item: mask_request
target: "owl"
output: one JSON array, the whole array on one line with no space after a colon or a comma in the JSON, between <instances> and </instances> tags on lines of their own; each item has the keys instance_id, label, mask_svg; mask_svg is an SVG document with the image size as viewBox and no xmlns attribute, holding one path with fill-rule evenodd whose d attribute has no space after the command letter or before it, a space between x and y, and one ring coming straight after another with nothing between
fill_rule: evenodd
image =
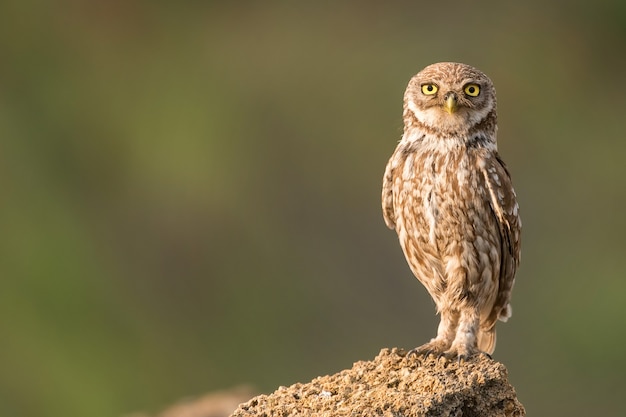
<instances>
[{"instance_id":1,"label":"owl","mask_svg":"<svg viewBox=\"0 0 626 417\"><path fill-rule=\"evenodd\" d=\"M506 321L511 315L510 298L520 258L520 233L521 225L516 198L509 173L497 150L496 135L497 125L495 89L490 79L479 70L465 64L445 62L429 65L411 79L404 95L403 117L404 125L403 135L387 164L383 179L382 204L384 219L388 227L395 230L410 269L434 300L440 319L436 338L410 352L419 355L433 354L460 360L481 353L491 354L496 347L496 320Z\"/></svg>"}]
</instances>

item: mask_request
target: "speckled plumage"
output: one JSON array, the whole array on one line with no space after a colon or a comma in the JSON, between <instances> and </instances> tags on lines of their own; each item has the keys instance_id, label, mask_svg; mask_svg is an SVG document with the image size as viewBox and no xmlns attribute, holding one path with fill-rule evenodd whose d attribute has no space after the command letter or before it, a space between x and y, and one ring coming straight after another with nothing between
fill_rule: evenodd
<instances>
[{"instance_id":1,"label":"speckled plumage","mask_svg":"<svg viewBox=\"0 0 626 417\"><path fill-rule=\"evenodd\" d=\"M510 300L515 274L520 258L520 221L516 198L507 169L497 152L496 137L496 103L495 90L490 79L480 71L467 65L455 63L439 63L428 66L410 80L404 96L404 131L403 136L387 165L383 180L382 207L386 224L397 232L401 246L411 270L428 291L434 300L441 317L436 339L414 350L418 354L436 353L451 357L469 357L481 351L491 354L495 348L495 324L498 319L505 321L511 314ZM434 86L435 93L422 89L430 85ZM477 85L479 90L467 89Z\"/></svg>"}]
</instances>

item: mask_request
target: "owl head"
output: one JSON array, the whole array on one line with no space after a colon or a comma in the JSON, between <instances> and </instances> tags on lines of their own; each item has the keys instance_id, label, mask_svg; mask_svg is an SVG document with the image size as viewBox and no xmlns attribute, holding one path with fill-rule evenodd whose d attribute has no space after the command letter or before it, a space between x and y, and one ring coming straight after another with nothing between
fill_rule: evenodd
<instances>
[{"instance_id":1,"label":"owl head","mask_svg":"<svg viewBox=\"0 0 626 417\"><path fill-rule=\"evenodd\" d=\"M405 124L409 125L413 124L410 119L426 129L443 136L464 136L471 133L478 126L488 129L491 124L495 135L496 111L496 102L495 89L490 79L482 72L468 65L459 63L444 62L429 65L413 77L409 83L404 96L404 110Z\"/></svg>"}]
</instances>

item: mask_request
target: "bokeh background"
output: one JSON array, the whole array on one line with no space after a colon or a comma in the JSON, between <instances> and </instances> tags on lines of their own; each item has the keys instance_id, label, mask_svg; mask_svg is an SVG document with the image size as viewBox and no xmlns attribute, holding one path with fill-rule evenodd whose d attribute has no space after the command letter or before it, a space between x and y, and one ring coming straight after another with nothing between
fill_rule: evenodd
<instances>
[{"instance_id":1,"label":"bokeh background","mask_svg":"<svg viewBox=\"0 0 626 417\"><path fill-rule=\"evenodd\" d=\"M8 0L0 4L0 416L119 416L138 411L153 413L182 398L247 383L262 392L350 367L354 361L371 359L384 347L413 347L431 338L438 325L433 303L406 267L395 233L384 227L379 202L383 169L401 134L402 93L410 77L428 63L448 60L466 62L486 71L498 87L500 152L511 170L523 213L523 254L514 297L512 320L500 327L495 359L504 363L529 415L620 415L626 383L625 240L626 232L626 98L626 3L616 0L553 2L540 1L428 2L413 1L265 2Z\"/></svg>"}]
</instances>

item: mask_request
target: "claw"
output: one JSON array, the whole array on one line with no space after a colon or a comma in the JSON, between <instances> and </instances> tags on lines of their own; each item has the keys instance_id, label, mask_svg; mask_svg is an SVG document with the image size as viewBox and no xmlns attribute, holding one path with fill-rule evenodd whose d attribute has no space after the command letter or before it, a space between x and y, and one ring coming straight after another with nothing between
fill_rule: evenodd
<instances>
[{"instance_id":1,"label":"claw","mask_svg":"<svg viewBox=\"0 0 626 417\"><path fill-rule=\"evenodd\" d=\"M488 359L493 360L492 356L488 353L486 352L480 351L480 354L486 356Z\"/></svg>"},{"instance_id":2,"label":"claw","mask_svg":"<svg viewBox=\"0 0 626 417\"><path fill-rule=\"evenodd\" d=\"M461 360L461 359L465 359L465 355L461 354L460 355L456 349L454 350L451 349L449 350L441 353L440 357L444 357L447 361L451 362L456 359L457 363L460 364Z\"/></svg>"},{"instance_id":3,"label":"claw","mask_svg":"<svg viewBox=\"0 0 626 417\"><path fill-rule=\"evenodd\" d=\"M441 357L442 356L451 361L456 359L457 363L460 365L461 361L467 361L474 357L478 355L483 355L491 359L492 359L488 353L475 349L464 347L460 349L457 347L453 347L442 353Z\"/></svg>"},{"instance_id":4,"label":"claw","mask_svg":"<svg viewBox=\"0 0 626 417\"><path fill-rule=\"evenodd\" d=\"M417 347L413 349L412 349L407 353L406 357L409 358L412 356L414 356L417 358L421 357L425 358L432 354L433 353L431 349L421 349L421 347Z\"/></svg>"},{"instance_id":5,"label":"claw","mask_svg":"<svg viewBox=\"0 0 626 417\"><path fill-rule=\"evenodd\" d=\"M435 340L413 349L408 352L406 356L408 357L413 356L426 358L431 355L435 356L437 358L441 356L447 347L444 342L443 344L441 341Z\"/></svg>"},{"instance_id":6,"label":"claw","mask_svg":"<svg viewBox=\"0 0 626 417\"><path fill-rule=\"evenodd\" d=\"M406 355L407 359L408 358L412 356L419 356L418 348L412 348Z\"/></svg>"}]
</instances>

